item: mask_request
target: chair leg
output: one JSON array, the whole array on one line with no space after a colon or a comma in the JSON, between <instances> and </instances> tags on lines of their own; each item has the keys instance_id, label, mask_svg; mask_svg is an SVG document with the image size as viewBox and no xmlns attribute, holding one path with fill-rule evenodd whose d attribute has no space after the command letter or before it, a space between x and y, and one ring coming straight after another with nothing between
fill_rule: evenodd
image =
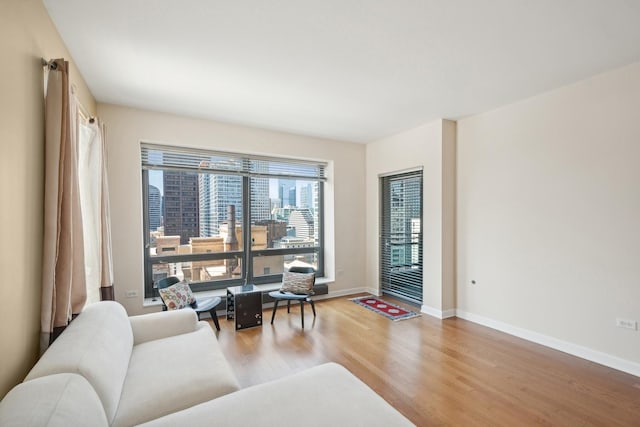
<instances>
[{"instance_id":1,"label":"chair leg","mask_svg":"<svg viewBox=\"0 0 640 427\"><path fill-rule=\"evenodd\" d=\"M310 299L307 299L307 300L310 304L311 305L314 317L314 318L316 317L316 313L314 301Z\"/></svg>"},{"instance_id":2,"label":"chair leg","mask_svg":"<svg viewBox=\"0 0 640 427\"><path fill-rule=\"evenodd\" d=\"M209 312L217 330L218 331L220 331L220 327L218 318L217 313L215 308L214 306Z\"/></svg>"},{"instance_id":3,"label":"chair leg","mask_svg":"<svg viewBox=\"0 0 640 427\"><path fill-rule=\"evenodd\" d=\"M279 301L280 300L276 299L274 301L274 305L272 315L271 324L273 324L277 308Z\"/></svg>"},{"instance_id":4,"label":"chair leg","mask_svg":"<svg viewBox=\"0 0 640 427\"><path fill-rule=\"evenodd\" d=\"M290 313L290 304L291 300L287 300L287 313Z\"/></svg>"},{"instance_id":5,"label":"chair leg","mask_svg":"<svg viewBox=\"0 0 640 427\"><path fill-rule=\"evenodd\" d=\"M304 329L304 301L302 298L300 301L301 315L302 329Z\"/></svg>"}]
</instances>

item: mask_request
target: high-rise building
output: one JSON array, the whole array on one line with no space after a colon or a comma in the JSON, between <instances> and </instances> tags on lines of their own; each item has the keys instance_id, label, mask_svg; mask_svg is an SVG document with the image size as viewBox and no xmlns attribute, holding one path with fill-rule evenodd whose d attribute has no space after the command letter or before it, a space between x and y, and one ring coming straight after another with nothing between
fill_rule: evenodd
<instances>
[{"instance_id":1,"label":"high-rise building","mask_svg":"<svg viewBox=\"0 0 640 427\"><path fill-rule=\"evenodd\" d=\"M297 206L296 187L294 184L289 190L289 205L292 206Z\"/></svg>"},{"instance_id":2,"label":"high-rise building","mask_svg":"<svg viewBox=\"0 0 640 427\"><path fill-rule=\"evenodd\" d=\"M155 186L149 184L148 191L148 198L149 220L149 229L152 231L156 231L161 224L162 214L161 208L162 206L162 197L159 189Z\"/></svg>"},{"instance_id":3,"label":"high-rise building","mask_svg":"<svg viewBox=\"0 0 640 427\"><path fill-rule=\"evenodd\" d=\"M317 181L313 183L312 198L312 212L315 218L320 211L321 213L320 206L320 187L321 183ZM314 232L314 238L316 242L319 242L319 227L315 227Z\"/></svg>"},{"instance_id":4,"label":"high-rise building","mask_svg":"<svg viewBox=\"0 0 640 427\"><path fill-rule=\"evenodd\" d=\"M199 178L200 198L199 202L200 210L200 237L218 236L220 232L220 227L227 219L227 210L230 205L235 206L235 216L237 221L242 222L242 177L233 175L223 175L202 173ZM268 178L252 178L251 183L251 218L252 222L270 219L271 215Z\"/></svg>"},{"instance_id":5,"label":"high-rise building","mask_svg":"<svg viewBox=\"0 0 640 427\"><path fill-rule=\"evenodd\" d=\"M278 179L278 196L281 201L281 207L294 206L296 205L295 193L296 181L292 179ZM293 187L293 193L290 192ZM293 200L290 199L293 194Z\"/></svg>"},{"instance_id":6,"label":"high-rise building","mask_svg":"<svg viewBox=\"0 0 640 427\"><path fill-rule=\"evenodd\" d=\"M211 180L214 175L203 173L198 176L199 194L199 235L196 237L212 237L211 229L210 231L212 214L212 206L210 199Z\"/></svg>"},{"instance_id":7,"label":"high-rise building","mask_svg":"<svg viewBox=\"0 0 640 427\"><path fill-rule=\"evenodd\" d=\"M199 178L200 198L199 202L200 210L200 236L205 237L220 236L220 225L227 220L228 213L228 207L231 205L235 206L235 214L236 220L241 221L242 217L242 177L233 175L225 175L202 173Z\"/></svg>"},{"instance_id":8,"label":"high-rise building","mask_svg":"<svg viewBox=\"0 0 640 427\"><path fill-rule=\"evenodd\" d=\"M295 229L295 236L301 238L305 239L314 238L315 235L314 230L314 219L312 215L308 209L295 209L290 213L287 225Z\"/></svg>"},{"instance_id":9,"label":"high-rise building","mask_svg":"<svg viewBox=\"0 0 640 427\"><path fill-rule=\"evenodd\" d=\"M389 219L391 236L391 243L397 243L391 247L391 256L392 266L405 265L410 265L419 262L420 257L419 244L419 235L421 231L421 216L420 205L412 202L411 194L416 191L411 187L417 184L403 181L399 181L393 183L390 187L392 206Z\"/></svg>"},{"instance_id":10,"label":"high-rise building","mask_svg":"<svg viewBox=\"0 0 640 427\"><path fill-rule=\"evenodd\" d=\"M271 201L269 197L269 178L251 178L251 222L255 224L260 221L267 220L271 218Z\"/></svg>"},{"instance_id":11,"label":"high-rise building","mask_svg":"<svg viewBox=\"0 0 640 427\"><path fill-rule=\"evenodd\" d=\"M199 193L198 182L198 174L193 172L169 171L164 171L163 175L164 203L164 232L166 236L180 236L180 244L187 244L191 237L198 236L199 232L199 204L198 197Z\"/></svg>"},{"instance_id":12,"label":"high-rise building","mask_svg":"<svg viewBox=\"0 0 640 427\"><path fill-rule=\"evenodd\" d=\"M299 208L306 208L312 210L314 209L313 202L313 188L311 183L303 185L300 189L300 201Z\"/></svg>"}]
</instances>

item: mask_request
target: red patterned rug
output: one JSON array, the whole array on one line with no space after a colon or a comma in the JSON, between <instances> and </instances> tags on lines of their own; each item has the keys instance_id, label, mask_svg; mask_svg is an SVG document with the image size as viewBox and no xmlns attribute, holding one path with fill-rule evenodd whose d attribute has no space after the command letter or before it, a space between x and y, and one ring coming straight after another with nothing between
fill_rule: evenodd
<instances>
[{"instance_id":1,"label":"red patterned rug","mask_svg":"<svg viewBox=\"0 0 640 427\"><path fill-rule=\"evenodd\" d=\"M389 303L383 300L373 296L367 296L350 299L355 303L384 316L394 321L403 320L419 316L420 314L403 308L394 304Z\"/></svg>"}]
</instances>

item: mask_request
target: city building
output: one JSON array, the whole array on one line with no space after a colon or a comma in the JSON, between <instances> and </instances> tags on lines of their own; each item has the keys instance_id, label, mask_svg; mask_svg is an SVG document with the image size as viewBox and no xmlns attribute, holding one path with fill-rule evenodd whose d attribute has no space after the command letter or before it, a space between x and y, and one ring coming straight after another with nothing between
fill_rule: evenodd
<instances>
[{"instance_id":1,"label":"city building","mask_svg":"<svg viewBox=\"0 0 640 427\"><path fill-rule=\"evenodd\" d=\"M289 188L289 206L297 206L297 198L296 193L297 195L296 187L295 185Z\"/></svg>"},{"instance_id":2,"label":"city building","mask_svg":"<svg viewBox=\"0 0 640 427\"><path fill-rule=\"evenodd\" d=\"M294 235L299 238L308 239L310 238L313 239L315 235L314 230L314 218L309 209L295 209L291 211L288 220L288 226L295 230Z\"/></svg>"},{"instance_id":3,"label":"city building","mask_svg":"<svg viewBox=\"0 0 640 427\"><path fill-rule=\"evenodd\" d=\"M276 209L280 209L282 205L282 200L277 198L271 198L270 201L270 214L271 214L270 218L274 220L273 216Z\"/></svg>"},{"instance_id":4,"label":"city building","mask_svg":"<svg viewBox=\"0 0 640 427\"><path fill-rule=\"evenodd\" d=\"M261 221L270 219L271 215L271 200L269 197L269 178L252 178L250 182L251 190L251 222L254 223Z\"/></svg>"},{"instance_id":5,"label":"city building","mask_svg":"<svg viewBox=\"0 0 640 427\"><path fill-rule=\"evenodd\" d=\"M287 235L287 225L286 221L270 220L264 220L256 222L255 226L265 226L267 231L267 248L274 248L274 243Z\"/></svg>"},{"instance_id":6,"label":"city building","mask_svg":"<svg viewBox=\"0 0 640 427\"><path fill-rule=\"evenodd\" d=\"M254 277L265 275L282 273L284 270L284 265L285 257L281 255L269 255L267 256L257 256L252 259L252 266ZM251 246L253 250L263 250L268 248L268 233L269 225L251 225ZM237 240L239 249L243 247L243 235L241 226L235 226ZM221 237L227 241L228 236L228 230L227 223L221 224Z\"/></svg>"},{"instance_id":7,"label":"city building","mask_svg":"<svg viewBox=\"0 0 640 427\"><path fill-rule=\"evenodd\" d=\"M148 192L149 226L150 230L154 231L158 229L162 224L162 197L159 189L155 186L149 184Z\"/></svg>"},{"instance_id":8,"label":"city building","mask_svg":"<svg viewBox=\"0 0 640 427\"><path fill-rule=\"evenodd\" d=\"M190 271L189 275L192 281L204 281L230 277L230 274L225 264L225 260L208 260L206 261L195 261L191 262ZM221 236L213 237L195 237L190 240L191 253L217 253L224 252L224 238ZM187 269L183 265L183 272Z\"/></svg>"},{"instance_id":9,"label":"city building","mask_svg":"<svg viewBox=\"0 0 640 427\"><path fill-rule=\"evenodd\" d=\"M187 244L192 236L199 236L199 201L198 174L190 172L172 171L164 171L163 175L164 205L164 212L163 214L165 235L179 235L181 244Z\"/></svg>"},{"instance_id":10,"label":"city building","mask_svg":"<svg viewBox=\"0 0 640 427\"><path fill-rule=\"evenodd\" d=\"M291 213L292 212L297 208L293 207L292 207L288 207L280 208L276 208L272 210L271 217L272 219L278 221L282 221L286 223L288 223L289 217Z\"/></svg>"},{"instance_id":11,"label":"city building","mask_svg":"<svg viewBox=\"0 0 640 427\"><path fill-rule=\"evenodd\" d=\"M201 173L199 179L200 194L199 198L200 218L200 237L219 236L221 224L227 220L227 210L229 206L235 206L235 214L237 222L242 220L242 176L228 175ZM268 178L253 178L251 182L251 218L252 222L270 219L271 215Z\"/></svg>"},{"instance_id":12,"label":"city building","mask_svg":"<svg viewBox=\"0 0 640 427\"><path fill-rule=\"evenodd\" d=\"M237 220L241 222L242 214L242 178L234 175L223 175L217 174L201 173L199 176L200 196L199 200L200 210L200 237L210 237L220 235L220 225L227 220L229 206L235 206L235 215Z\"/></svg>"},{"instance_id":13,"label":"city building","mask_svg":"<svg viewBox=\"0 0 640 427\"><path fill-rule=\"evenodd\" d=\"M315 208L314 204L313 191L313 187L311 183L307 184L303 184L300 189L300 202L299 207L309 209L314 212L318 210Z\"/></svg>"},{"instance_id":14,"label":"city building","mask_svg":"<svg viewBox=\"0 0 640 427\"><path fill-rule=\"evenodd\" d=\"M284 208L296 205L296 194L295 189L296 185L296 181L292 179L278 179L278 196L281 202L280 207Z\"/></svg>"}]
</instances>

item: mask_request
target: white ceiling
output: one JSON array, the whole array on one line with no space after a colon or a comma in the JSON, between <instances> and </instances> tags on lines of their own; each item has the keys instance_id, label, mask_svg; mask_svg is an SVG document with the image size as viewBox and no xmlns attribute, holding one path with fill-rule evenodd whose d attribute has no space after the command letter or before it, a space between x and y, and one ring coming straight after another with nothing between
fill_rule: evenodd
<instances>
[{"instance_id":1,"label":"white ceiling","mask_svg":"<svg viewBox=\"0 0 640 427\"><path fill-rule=\"evenodd\" d=\"M207 0L42 0L97 101L355 142L369 142L438 118L456 119L488 110L640 60L640 0Z\"/></svg>"}]
</instances>

